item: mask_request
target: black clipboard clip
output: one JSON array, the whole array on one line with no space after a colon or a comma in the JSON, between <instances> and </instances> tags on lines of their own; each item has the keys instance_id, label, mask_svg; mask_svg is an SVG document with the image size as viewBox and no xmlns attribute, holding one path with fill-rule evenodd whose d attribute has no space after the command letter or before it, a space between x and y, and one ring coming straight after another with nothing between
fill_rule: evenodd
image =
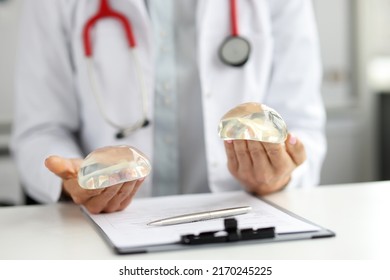
<instances>
[{"instance_id":1,"label":"black clipboard clip","mask_svg":"<svg viewBox=\"0 0 390 280\"><path fill-rule=\"evenodd\" d=\"M214 231L202 232L198 235L190 234L181 236L180 243L186 245L195 245L217 243L229 242L233 242L245 240L251 240L271 238L275 238L275 227L262 228L258 229L247 228L243 229L238 229L237 222L236 218L228 218L224 220L224 230L220 231Z\"/></svg>"}]
</instances>

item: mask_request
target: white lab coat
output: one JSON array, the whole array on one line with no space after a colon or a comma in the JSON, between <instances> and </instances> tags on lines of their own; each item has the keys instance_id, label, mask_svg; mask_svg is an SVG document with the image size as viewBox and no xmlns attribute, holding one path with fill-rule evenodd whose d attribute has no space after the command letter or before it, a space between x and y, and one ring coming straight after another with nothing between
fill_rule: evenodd
<instances>
[{"instance_id":1,"label":"white lab coat","mask_svg":"<svg viewBox=\"0 0 390 280\"><path fill-rule=\"evenodd\" d=\"M198 0L197 12L197 53L201 84L207 165L210 190L214 192L241 188L229 172L223 143L217 134L217 126L222 114L241 103L251 101L264 103L275 109L284 117L290 130L305 144L308 160L294 172L290 187L314 186L319 183L320 170L326 149L324 133L325 113L320 93L321 72L319 46L310 0L238 0L240 34L248 39L252 46L250 59L242 69L224 65L218 58L218 48L229 33L230 25L228 0ZM24 186L29 195L41 202L53 202L59 199L61 181L44 167L44 159L51 154L81 158L96 148L109 145L124 144L135 146L153 160L153 125L137 131L123 140L115 139L116 130L105 122L98 108L88 79L82 39L82 30L86 22L95 11L99 0L35 0L25 2L21 31L16 83L15 115L11 148ZM141 97L136 76L131 71L122 29L115 22L107 21L97 26L93 38L95 69L104 92L111 93L102 97L106 105L106 111L116 122L132 125L141 116ZM127 15L131 20L136 39L143 72L147 85L149 118L153 119L154 67L152 25L143 0L111 0L112 5ZM151 191L151 178L144 182L138 196L148 196Z\"/></svg>"}]
</instances>

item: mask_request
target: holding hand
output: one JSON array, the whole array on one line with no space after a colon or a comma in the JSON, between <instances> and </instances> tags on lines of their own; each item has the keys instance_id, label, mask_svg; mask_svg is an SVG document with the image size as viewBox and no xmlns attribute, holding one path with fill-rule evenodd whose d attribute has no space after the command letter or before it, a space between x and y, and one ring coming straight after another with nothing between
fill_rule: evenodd
<instances>
[{"instance_id":1,"label":"holding hand","mask_svg":"<svg viewBox=\"0 0 390 280\"><path fill-rule=\"evenodd\" d=\"M89 190L81 188L78 183L77 178L78 171L81 165L82 161L81 159L69 159L56 156L51 156L45 160L46 167L52 172L63 179L62 188L63 192L73 200L76 204L85 206L91 213L95 214L105 212L111 212L120 211L124 209L128 206L135 195L138 189L144 180L144 178L129 182L119 184L106 188Z\"/></svg>"},{"instance_id":2,"label":"holding hand","mask_svg":"<svg viewBox=\"0 0 390 280\"><path fill-rule=\"evenodd\" d=\"M258 195L266 195L283 189L289 182L291 178L291 174L295 168L303 163L306 159L306 154L303 144L295 137L289 134L284 144L276 144L257 141L241 140L225 141L225 149L227 154L228 164L228 168L232 175L245 187L247 191L252 192Z\"/></svg>"}]
</instances>

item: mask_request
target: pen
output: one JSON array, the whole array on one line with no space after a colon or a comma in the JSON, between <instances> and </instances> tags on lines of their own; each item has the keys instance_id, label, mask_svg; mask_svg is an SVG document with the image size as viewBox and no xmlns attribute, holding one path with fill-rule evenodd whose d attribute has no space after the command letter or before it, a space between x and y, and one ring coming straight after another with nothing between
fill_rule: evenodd
<instances>
[{"instance_id":1,"label":"pen","mask_svg":"<svg viewBox=\"0 0 390 280\"><path fill-rule=\"evenodd\" d=\"M251 206L243 206L241 207L227 208L215 210L200 212L176 216L158 220L148 223L148 225L153 226L158 226L173 225L177 224L193 222L207 220L211 219L222 218L237 215L248 213L252 208Z\"/></svg>"}]
</instances>

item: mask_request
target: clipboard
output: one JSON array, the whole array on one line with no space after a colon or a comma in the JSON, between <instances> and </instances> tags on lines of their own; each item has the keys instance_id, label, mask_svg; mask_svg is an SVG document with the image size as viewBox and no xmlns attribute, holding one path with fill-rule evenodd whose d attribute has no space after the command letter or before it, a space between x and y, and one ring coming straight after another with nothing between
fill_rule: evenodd
<instances>
[{"instance_id":1,"label":"clipboard","mask_svg":"<svg viewBox=\"0 0 390 280\"><path fill-rule=\"evenodd\" d=\"M137 198L124 210L120 212L101 214L90 214L86 208L82 207L84 213L97 229L107 244L118 254L135 254L199 248L211 246L233 246L257 243L264 243L334 237L335 233L266 200L252 195L244 191L231 191L220 193L209 193L141 198ZM250 213L232 217L201 221L191 223L166 226L147 226L150 221L179 214L209 210L220 208L235 207L247 204L253 208Z\"/></svg>"}]
</instances>

